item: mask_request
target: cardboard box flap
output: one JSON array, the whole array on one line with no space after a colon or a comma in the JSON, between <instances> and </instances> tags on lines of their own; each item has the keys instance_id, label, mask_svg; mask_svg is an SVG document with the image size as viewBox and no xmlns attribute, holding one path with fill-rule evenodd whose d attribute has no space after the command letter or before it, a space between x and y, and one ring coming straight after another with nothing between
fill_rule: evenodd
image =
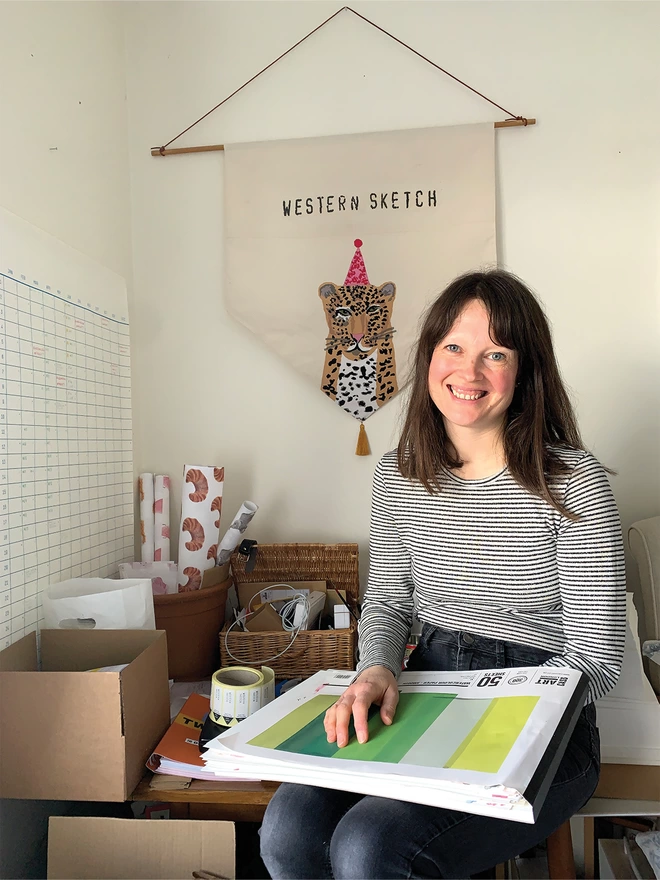
<instances>
[{"instance_id":1,"label":"cardboard box flap","mask_svg":"<svg viewBox=\"0 0 660 880\"><path fill-rule=\"evenodd\" d=\"M160 739L170 725L170 700L167 670L167 645L165 631L156 631L158 637L121 673L122 714L126 754L126 766L133 769L128 772L126 780L126 795L130 794L137 785L144 772L144 765Z\"/></svg>"},{"instance_id":2,"label":"cardboard box flap","mask_svg":"<svg viewBox=\"0 0 660 880\"><path fill-rule=\"evenodd\" d=\"M150 820L57 816L49 819L48 852L48 880L119 880L191 880L193 871L208 871L230 880L235 878L235 849L234 824L229 822L195 820Z\"/></svg>"},{"instance_id":3,"label":"cardboard box flap","mask_svg":"<svg viewBox=\"0 0 660 880\"><path fill-rule=\"evenodd\" d=\"M19 798L67 799L72 779L76 780L79 787L98 786L109 795L119 787L124 791L124 742L121 729L121 701L118 675L90 673L78 675L65 672L2 674L2 708L11 707L10 718L3 711L0 756L0 797ZM97 676L91 688L88 677ZM29 779L24 778L29 767Z\"/></svg>"},{"instance_id":4,"label":"cardboard box flap","mask_svg":"<svg viewBox=\"0 0 660 880\"><path fill-rule=\"evenodd\" d=\"M1 652L0 653L0 672L5 671L9 672L22 671L37 671L38 667L36 633L32 632Z\"/></svg>"},{"instance_id":5,"label":"cardboard box flap","mask_svg":"<svg viewBox=\"0 0 660 880\"><path fill-rule=\"evenodd\" d=\"M83 671L101 666L125 664L133 661L147 647L163 635L161 630L91 630L41 629L41 652L42 670L47 671Z\"/></svg>"}]
</instances>

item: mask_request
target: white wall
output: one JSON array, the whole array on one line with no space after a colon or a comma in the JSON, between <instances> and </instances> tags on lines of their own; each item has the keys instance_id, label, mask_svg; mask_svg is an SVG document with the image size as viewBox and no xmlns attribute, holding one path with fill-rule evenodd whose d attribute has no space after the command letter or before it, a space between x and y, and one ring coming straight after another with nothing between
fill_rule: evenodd
<instances>
[{"instance_id":1,"label":"white wall","mask_svg":"<svg viewBox=\"0 0 660 880\"><path fill-rule=\"evenodd\" d=\"M0 55L0 205L129 278L131 273L128 158L127 149L124 64L124 38L120 4L107 3L45 2L0 2L0 31L3 40ZM45 836L48 816L67 809L63 802L0 801L0 877L45 877Z\"/></svg>"},{"instance_id":2,"label":"white wall","mask_svg":"<svg viewBox=\"0 0 660 880\"><path fill-rule=\"evenodd\" d=\"M624 523L659 512L658 263L660 236L660 132L657 43L660 4L639 2L406 2L356 2L353 7L513 112L538 118L537 126L497 132L500 261L533 285L547 305L566 379L573 390L586 442L604 462L619 472L613 483ZM135 284L132 305L136 468L172 473L178 498L183 463L226 465L226 517L247 497L262 505L249 534L261 540L357 540L366 547L371 473L378 456L395 444L400 405L392 402L366 424L374 455L364 459L353 455L358 425L229 317L223 305L222 222L223 158L221 152L152 159L149 148L168 141L340 7L331 2L138 2L126 6L127 68ZM290 138L496 120L504 115L348 12L342 14L173 146Z\"/></svg>"},{"instance_id":3,"label":"white wall","mask_svg":"<svg viewBox=\"0 0 660 880\"><path fill-rule=\"evenodd\" d=\"M362 460L353 455L357 425L230 320L222 304L222 155L213 154L153 160L148 149L172 137L340 7L329 2L191 2L97 3L0 2L0 204L131 279L133 250L135 283L131 304L137 467L179 474L185 461L226 465L228 511L248 496L262 506L252 532L261 540L366 540L370 481L376 457L395 444L399 404L393 403L367 423L374 456ZM501 260L539 290L553 321L565 374L575 393L586 441L619 475L613 483L625 522L659 512L658 259L660 252L660 133L657 43L660 5L641 2L401 2L357 2L354 7L508 108L538 118L538 126L497 133ZM183 144L260 140L464 123L501 118L501 114L346 12L181 140ZM30 858L45 826L36 822L58 805L4 802L1 806L2 876L31 876ZM130 176L126 141L125 70L129 93ZM128 213L131 186L133 237ZM124 67L124 18L128 61Z\"/></svg>"}]
</instances>

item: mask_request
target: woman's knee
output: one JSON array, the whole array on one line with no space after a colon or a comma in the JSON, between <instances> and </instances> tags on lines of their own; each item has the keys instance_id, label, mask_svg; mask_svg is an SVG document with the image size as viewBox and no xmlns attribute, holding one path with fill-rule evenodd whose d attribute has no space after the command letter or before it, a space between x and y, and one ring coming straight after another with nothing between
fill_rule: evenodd
<instances>
[{"instance_id":1,"label":"woman's knee","mask_svg":"<svg viewBox=\"0 0 660 880\"><path fill-rule=\"evenodd\" d=\"M260 832L260 842L261 857L272 878L286 878L290 880L297 878L329 877L328 845L335 825L343 815L360 796L316 787L285 783L280 786L273 796L266 810Z\"/></svg>"},{"instance_id":2,"label":"woman's knee","mask_svg":"<svg viewBox=\"0 0 660 880\"><path fill-rule=\"evenodd\" d=\"M406 836L406 830L398 827L393 819L398 803L378 798L365 798L338 823L330 843L330 859L333 877L337 880L364 880L368 878L404 877L409 875L409 857L408 848L400 838Z\"/></svg>"},{"instance_id":3,"label":"woman's knee","mask_svg":"<svg viewBox=\"0 0 660 880\"><path fill-rule=\"evenodd\" d=\"M274 794L267 806L260 830L260 846L261 856L272 877L286 876L292 860L300 849L300 828L304 826L304 818L309 808L309 798L308 787L290 784L282 784Z\"/></svg>"}]
</instances>

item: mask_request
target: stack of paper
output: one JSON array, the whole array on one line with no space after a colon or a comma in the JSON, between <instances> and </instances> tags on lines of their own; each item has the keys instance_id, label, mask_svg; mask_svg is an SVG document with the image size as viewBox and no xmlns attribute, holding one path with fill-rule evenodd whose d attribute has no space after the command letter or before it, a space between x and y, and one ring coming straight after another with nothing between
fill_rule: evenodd
<instances>
[{"instance_id":1,"label":"stack of paper","mask_svg":"<svg viewBox=\"0 0 660 880\"><path fill-rule=\"evenodd\" d=\"M582 673L568 668L537 667L463 672L403 672L399 678L400 699L393 725L385 727L375 706L370 713L368 743L360 745L353 736L345 748L327 742L323 724L324 714L351 682L356 673L335 671L319 672L209 743L203 757L207 771L233 779L254 778L307 784L386 797L530 823L535 821L587 695L587 679Z\"/></svg>"},{"instance_id":2,"label":"stack of paper","mask_svg":"<svg viewBox=\"0 0 660 880\"><path fill-rule=\"evenodd\" d=\"M194 693L188 697L180 711L146 763L147 768L156 773L200 779L217 780L218 776L206 768L199 749L199 735L210 707L209 697Z\"/></svg>"}]
</instances>

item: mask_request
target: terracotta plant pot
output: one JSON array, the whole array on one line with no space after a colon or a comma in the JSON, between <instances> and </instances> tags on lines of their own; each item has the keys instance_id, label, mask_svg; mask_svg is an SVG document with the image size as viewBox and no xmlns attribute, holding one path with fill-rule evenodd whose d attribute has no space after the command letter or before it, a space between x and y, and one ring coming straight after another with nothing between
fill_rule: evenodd
<instances>
[{"instance_id":1,"label":"terracotta plant pot","mask_svg":"<svg viewBox=\"0 0 660 880\"><path fill-rule=\"evenodd\" d=\"M227 592L233 581L229 578L221 583L194 591L154 596L154 604L156 628L167 632L168 669L170 678L180 681L193 681L208 678L220 667L219 644L219 633L224 623Z\"/></svg>"}]
</instances>

